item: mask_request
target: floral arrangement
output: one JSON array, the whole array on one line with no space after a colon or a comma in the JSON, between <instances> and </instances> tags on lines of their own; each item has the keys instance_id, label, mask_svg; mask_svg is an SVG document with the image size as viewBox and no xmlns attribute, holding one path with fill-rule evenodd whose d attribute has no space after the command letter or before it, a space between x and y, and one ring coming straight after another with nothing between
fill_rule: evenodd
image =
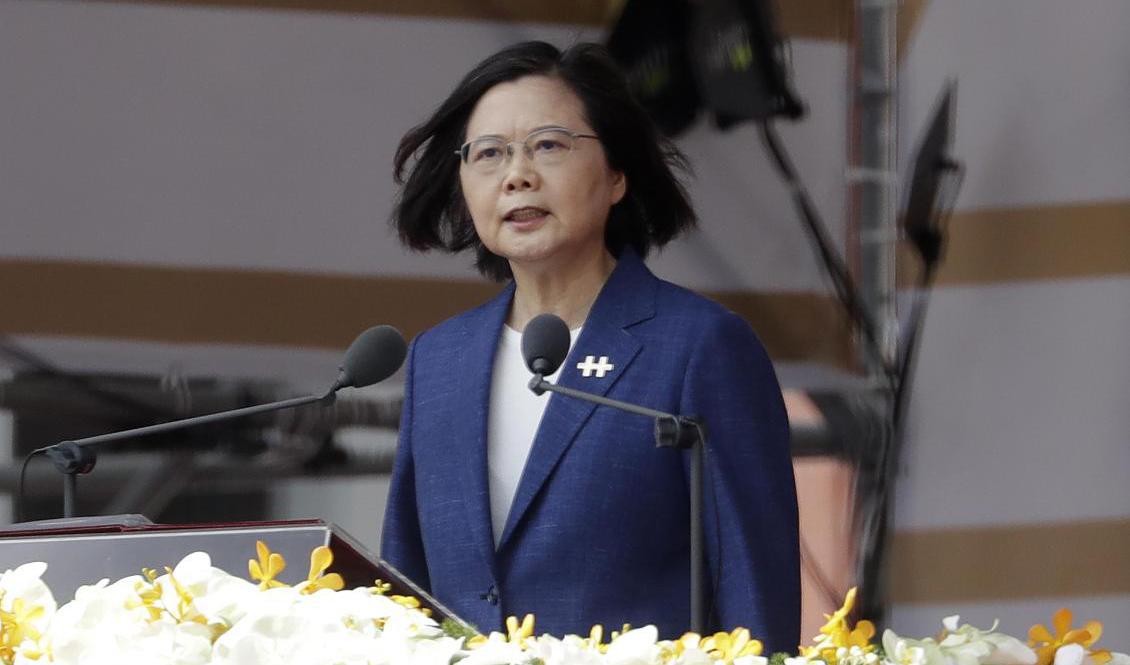
<instances>
[{"instance_id":1,"label":"floral arrangement","mask_svg":"<svg viewBox=\"0 0 1130 665\"><path fill-rule=\"evenodd\" d=\"M454 625L438 625L413 597L390 595L388 584L344 590L341 576L327 572L333 555L325 546L313 550L307 579L292 587L276 579L287 562L258 542L257 558L249 562L250 582L214 568L207 554L197 551L163 574L150 570L111 583L107 580L79 588L71 601L59 606L42 578L46 563L29 563L0 575L0 663L7 665L81 664L86 665L264 665L268 664L463 665L1130 665L1130 656L1094 648L1103 630L1095 620L1073 630L1071 613L1064 608L1054 615L1051 630L1039 624L1030 629L1028 643L995 631L960 625L956 616L944 619L942 632L936 638L910 639L887 630L876 644L874 627L869 621L848 622L856 591L849 591L843 607L831 616L811 645L801 647L798 654L763 655L762 646L745 628L703 636L689 632L676 640L660 640L655 627L623 628L608 635L597 625L587 637L535 635L533 616L508 619L506 634L469 635Z\"/></svg>"}]
</instances>

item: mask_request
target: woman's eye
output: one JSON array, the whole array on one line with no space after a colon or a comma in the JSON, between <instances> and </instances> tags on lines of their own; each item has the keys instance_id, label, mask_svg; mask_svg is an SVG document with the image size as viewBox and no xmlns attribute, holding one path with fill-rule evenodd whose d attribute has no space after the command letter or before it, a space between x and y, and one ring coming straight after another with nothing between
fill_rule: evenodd
<instances>
[{"instance_id":1,"label":"woman's eye","mask_svg":"<svg viewBox=\"0 0 1130 665\"><path fill-rule=\"evenodd\" d=\"M564 144L558 140L552 139L543 139L538 140L535 145L535 151L540 152L554 152L564 149Z\"/></svg>"},{"instance_id":2,"label":"woman's eye","mask_svg":"<svg viewBox=\"0 0 1130 665\"><path fill-rule=\"evenodd\" d=\"M473 160L475 161L495 159L501 154L500 149L496 147L486 147L476 150L473 154Z\"/></svg>"}]
</instances>

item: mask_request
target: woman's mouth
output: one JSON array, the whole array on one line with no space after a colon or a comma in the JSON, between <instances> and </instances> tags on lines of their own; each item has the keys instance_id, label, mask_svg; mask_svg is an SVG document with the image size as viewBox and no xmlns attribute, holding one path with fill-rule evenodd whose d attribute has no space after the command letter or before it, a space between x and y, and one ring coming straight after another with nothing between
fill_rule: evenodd
<instances>
[{"instance_id":1,"label":"woman's mouth","mask_svg":"<svg viewBox=\"0 0 1130 665\"><path fill-rule=\"evenodd\" d=\"M531 206L519 208L509 211L503 218L504 221L518 226L528 226L536 223L542 220L548 215L548 211L540 208Z\"/></svg>"}]
</instances>

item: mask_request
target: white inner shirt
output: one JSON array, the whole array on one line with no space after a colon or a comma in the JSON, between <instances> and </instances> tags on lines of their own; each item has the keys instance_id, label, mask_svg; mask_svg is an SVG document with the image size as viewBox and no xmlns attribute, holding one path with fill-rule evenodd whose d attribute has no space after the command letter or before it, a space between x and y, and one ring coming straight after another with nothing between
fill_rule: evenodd
<instances>
[{"instance_id":1,"label":"white inner shirt","mask_svg":"<svg viewBox=\"0 0 1130 665\"><path fill-rule=\"evenodd\" d=\"M522 473L550 396L549 392L537 396L528 387L532 374L526 366L521 351L521 333L504 324L494 362L488 416L488 479L493 532L495 547L499 544ZM570 348L580 332L579 328L570 332ZM562 368L545 379L555 382Z\"/></svg>"}]
</instances>

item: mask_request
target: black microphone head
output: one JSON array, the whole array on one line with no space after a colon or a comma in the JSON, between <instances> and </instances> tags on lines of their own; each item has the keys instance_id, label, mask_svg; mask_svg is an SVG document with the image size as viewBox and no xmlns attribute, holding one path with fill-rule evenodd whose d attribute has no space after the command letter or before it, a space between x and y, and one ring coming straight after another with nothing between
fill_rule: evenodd
<instances>
[{"instance_id":1,"label":"black microphone head","mask_svg":"<svg viewBox=\"0 0 1130 665\"><path fill-rule=\"evenodd\" d=\"M379 382L387 378L397 371L405 359L407 348L404 338L396 328L386 325L381 325L370 328L359 335L349 347L344 356L341 372L335 389L345 387L365 387Z\"/></svg>"},{"instance_id":2,"label":"black microphone head","mask_svg":"<svg viewBox=\"0 0 1130 665\"><path fill-rule=\"evenodd\" d=\"M531 372L545 376L553 374L565 360L570 346L570 331L564 321L554 314L546 313L537 316L528 322L522 334L521 347L524 360Z\"/></svg>"}]
</instances>

